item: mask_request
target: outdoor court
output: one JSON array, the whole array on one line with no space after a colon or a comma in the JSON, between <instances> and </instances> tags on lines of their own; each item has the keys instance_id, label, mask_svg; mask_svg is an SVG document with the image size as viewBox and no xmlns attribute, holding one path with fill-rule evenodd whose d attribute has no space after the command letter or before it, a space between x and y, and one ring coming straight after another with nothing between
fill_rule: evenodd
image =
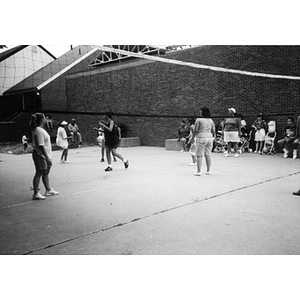
<instances>
[{"instance_id":1,"label":"outdoor court","mask_svg":"<svg viewBox=\"0 0 300 300\"><path fill-rule=\"evenodd\" d=\"M32 180L34 169L31 154L16 155L0 154L0 254L60 255L64 254L138 255L148 255L245 254L300 254L300 198L291 194L300 188L300 159L283 159L281 153L272 156L244 153L239 158L225 157L220 153L212 153L212 175L194 176L195 167L189 166L191 155L156 147L136 147L119 149L120 153L130 161L129 169L125 169L121 160L113 164L113 172L103 172L108 164L100 162L100 148L96 146L69 150L70 164L59 164L61 151L53 151L53 167L50 174L50 185L59 192L59 196L51 196L43 201L32 201ZM44 193L44 186L40 183L41 192Z\"/></svg>"}]
</instances>

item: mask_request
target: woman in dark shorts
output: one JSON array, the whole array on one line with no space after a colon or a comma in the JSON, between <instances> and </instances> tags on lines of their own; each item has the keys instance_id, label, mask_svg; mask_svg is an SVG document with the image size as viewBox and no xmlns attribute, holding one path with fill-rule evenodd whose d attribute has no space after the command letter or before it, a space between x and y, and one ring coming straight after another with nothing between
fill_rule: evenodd
<instances>
[{"instance_id":1,"label":"woman in dark shorts","mask_svg":"<svg viewBox=\"0 0 300 300\"><path fill-rule=\"evenodd\" d=\"M49 181L49 174L52 164L52 148L51 144L50 137L46 130L43 128L47 121L43 113L36 113L32 115L30 122L30 126L32 131L32 141L33 151L32 155L36 171L33 180L33 186L34 194L32 200L44 200L46 196L56 195L59 193L52 188L51 187ZM39 184L41 177L46 190L44 196L39 193Z\"/></svg>"},{"instance_id":2,"label":"woman in dark shorts","mask_svg":"<svg viewBox=\"0 0 300 300\"><path fill-rule=\"evenodd\" d=\"M119 143L119 133L116 125L112 119L112 115L108 114L104 116L104 122L101 122L104 129L105 141L106 154L108 163L108 167L104 170L107 171L111 171L113 170L111 166L111 154L112 152L113 156L118 158L123 161L125 168L127 169L129 165L129 162L118 153L116 151L117 148Z\"/></svg>"}]
</instances>

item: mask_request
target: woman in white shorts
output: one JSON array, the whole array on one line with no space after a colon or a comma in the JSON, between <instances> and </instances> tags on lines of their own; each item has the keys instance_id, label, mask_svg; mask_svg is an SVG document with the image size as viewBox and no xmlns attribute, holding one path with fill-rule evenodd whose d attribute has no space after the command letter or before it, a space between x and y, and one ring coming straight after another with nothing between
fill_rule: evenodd
<instances>
[{"instance_id":1,"label":"woman in white shorts","mask_svg":"<svg viewBox=\"0 0 300 300\"><path fill-rule=\"evenodd\" d=\"M252 126L255 130L255 136L256 148L254 152L255 153L261 154L263 153L263 149L266 138L266 134L267 126L266 122L264 119L263 114L259 114L256 119Z\"/></svg>"},{"instance_id":2,"label":"woman in white shorts","mask_svg":"<svg viewBox=\"0 0 300 300\"><path fill-rule=\"evenodd\" d=\"M231 152L231 150L232 146L235 150L235 157L239 157L238 148L238 142L240 141L241 131L241 119L236 117L236 110L233 108L229 108L228 111L229 114L229 118L225 118L224 122L223 123L222 133L224 140L227 144L227 150L224 155L225 156L229 156Z\"/></svg>"},{"instance_id":3,"label":"woman in white shorts","mask_svg":"<svg viewBox=\"0 0 300 300\"><path fill-rule=\"evenodd\" d=\"M68 155L68 139L72 137L70 137L68 138L65 128L68 123L66 121L62 121L59 125L57 132L56 143L59 147L63 149L63 151L61 157L61 163L67 163L70 161L67 159Z\"/></svg>"}]
</instances>

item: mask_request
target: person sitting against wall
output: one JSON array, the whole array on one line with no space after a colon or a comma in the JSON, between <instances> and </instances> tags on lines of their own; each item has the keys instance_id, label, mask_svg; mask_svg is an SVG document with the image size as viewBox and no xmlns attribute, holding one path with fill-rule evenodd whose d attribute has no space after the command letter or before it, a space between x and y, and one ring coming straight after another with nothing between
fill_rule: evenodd
<instances>
[{"instance_id":1,"label":"person sitting against wall","mask_svg":"<svg viewBox=\"0 0 300 300\"><path fill-rule=\"evenodd\" d=\"M299 138L297 138L296 133L296 126L294 122L294 118L290 117L288 117L287 121L287 125L284 130L284 137L277 142L283 149L284 154L283 157L286 158L289 156L289 152L293 149L293 159L296 159L297 157L298 148L299 144Z\"/></svg>"},{"instance_id":2,"label":"person sitting against wall","mask_svg":"<svg viewBox=\"0 0 300 300\"><path fill-rule=\"evenodd\" d=\"M75 139L77 135L78 137L78 147L80 148L82 144L82 137L80 131L79 133L79 128L77 124L76 125L76 120L74 119L72 119L70 124L68 125L68 129L72 137L72 143L75 143Z\"/></svg>"},{"instance_id":3,"label":"person sitting against wall","mask_svg":"<svg viewBox=\"0 0 300 300\"><path fill-rule=\"evenodd\" d=\"M178 129L178 142L182 141L181 142L182 144L182 148L181 152L183 152L187 151L187 146L186 148L187 142L187 138L190 134L190 128L189 124L187 124L186 120L183 119L179 128Z\"/></svg>"}]
</instances>

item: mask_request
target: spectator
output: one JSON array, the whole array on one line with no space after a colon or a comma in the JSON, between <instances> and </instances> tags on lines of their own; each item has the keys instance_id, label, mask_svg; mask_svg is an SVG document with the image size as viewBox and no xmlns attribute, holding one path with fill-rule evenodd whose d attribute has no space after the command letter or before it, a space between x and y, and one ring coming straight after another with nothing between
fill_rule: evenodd
<instances>
[{"instance_id":1,"label":"spectator","mask_svg":"<svg viewBox=\"0 0 300 300\"><path fill-rule=\"evenodd\" d=\"M300 137L300 116L298 116L296 126L296 137L299 141ZM300 188L297 192L293 192L293 195L300 196Z\"/></svg>"},{"instance_id":2,"label":"spectator","mask_svg":"<svg viewBox=\"0 0 300 300\"><path fill-rule=\"evenodd\" d=\"M182 148L181 152L185 152L187 150L186 147L187 141L187 137L188 137L190 133L190 129L185 120L182 120L181 123L180 127L178 129L178 142L182 141L181 142L182 144Z\"/></svg>"},{"instance_id":3,"label":"spectator","mask_svg":"<svg viewBox=\"0 0 300 300\"><path fill-rule=\"evenodd\" d=\"M25 133L22 137L23 151L26 152L28 147L28 139Z\"/></svg>"},{"instance_id":4,"label":"spectator","mask_svg":"<svg viewBox=\"0 0 300 300\"><path fill-rule=\"evenodd\" d=\"M255 121L252 125L252 127L255 131L255 137L254 137L256 145L254 153L262 154L263 152L264 143L266 138L267 124L264 117L262 113L260 113Z\"/></svg>"},{"instance_id":5,"label":"spectator","mask_svg":"<svg viewBox=\"0 0 300 300\"><path fill-rule=\"evenodd\" d=\"M49 175L52 164L52 148L51 144L50 137L46 130L43 128L47 122L44 114L40 113L36 113L32 115L30 122L30 126L32 131L32 142L33 150L32 157L34 162L35 168L35 174L33 180L33 186L34 194L32 200L45 200L45 197L39 193L39 186L41 177L46 190L45 192L45 196L58 195L58 192L53 189L50 185L49 180Z\"/></svg>"},{"instance_id":6,"label":"spectator","mask_svg":"<svg viewBox=\"0 0 300 300\"><path fill-rule=\"evenodd\" d=\"M287 120L287 125L284 130L284 136L282 139L278 140L278 144L283 148L284 155L282 157L287 158L290 150L293 150L293 159L296 159L298 150L299 140L296 135L296 126L294 122L294 118L290 117Z\"/></svg>"},{"instance_id":7,"label":"spectator","mask_svg":"<svg viewBox=\"0 0 300 300\"><path fill-rule=\"evenodd\" d=\"M78 147L80 148L82 144L82 137L75 119L72 119L70 124L68 125L68 129L71 135L72 139L72 142L74 145L75 141L77 135L78 137Z\"/></svg>"},{"instance_id":8,"label":"spectator","mask_svg":"<svg viewBox=\"0 0 300 300\"><path fill-rule=\"evenodd\" d=\"M228 111L229 117L224 119L222 133L224 140L227 144L227 152L226 150L224 156L230 156L232 147L235 149L235 157L239 157L238 148L238 142L240 141L241 131L241 119L236 117L236 109L234 108L229 108Z\"/></svg>"}]
</instances>

